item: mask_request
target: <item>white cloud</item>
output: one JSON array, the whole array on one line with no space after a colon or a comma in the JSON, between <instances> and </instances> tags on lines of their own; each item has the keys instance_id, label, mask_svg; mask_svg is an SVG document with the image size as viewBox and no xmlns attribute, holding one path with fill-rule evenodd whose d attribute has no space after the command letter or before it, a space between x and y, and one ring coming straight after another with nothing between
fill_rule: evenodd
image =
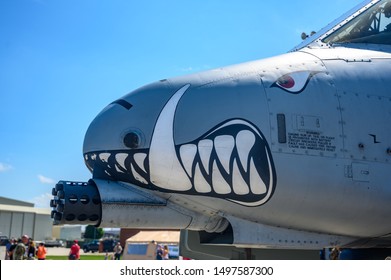
<instances>
[{"instance_id":1,"label":"white cloud","mask_svg":"<svg viewBox=\"0 0 391 280\"><path fill-rule=\"evenodd\" d=\"M0 162L0 172L6 172L12 169L12 166L7 164L3 163Z\"/></svg>"},{"instance_id":2,"label":"white cloud","mask_svg":"<svg viewBox=\"0 0 391 280\"><path fill-rule=\"evenodd\" d=\"M41 183L46 184L53 184L56 182L53 179L46 177L42 175L38 175L38 178Z\"/></svg>"},{"instance_id":3,"label":"white cloud","mask_svg":"<svg viewBox=\"0 0 391 280\"><path fill-rule=\"evenodd\" d=\"M50 193L46 193L39 196L33 198L31 202L34 203L36 208L50 208L50 200L54 198L53 197Z\"/></svg>"}]
</instances>

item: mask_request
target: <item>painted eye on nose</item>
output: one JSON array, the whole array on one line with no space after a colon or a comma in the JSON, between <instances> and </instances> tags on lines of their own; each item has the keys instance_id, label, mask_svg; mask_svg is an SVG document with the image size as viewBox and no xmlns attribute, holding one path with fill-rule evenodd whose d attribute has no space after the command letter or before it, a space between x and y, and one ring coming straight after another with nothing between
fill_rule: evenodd
<instances>
[{"instance_id":1,"label":"painted eye on nose","mask_svg":"<svg viewBox=\"0 0 391 280\"><path fill-rule=\"evenodd\" d=\"M313 76L320 72L312 71L298 71L281 76L275 83L273 83L271 87L278 87L288 92L295 94L301 93L306 87L308 83Z\"/></svg>"},{"instance_id":2,"label":"painted eye on nose","mask_svg":"<svg viewBox=\"0 0 391 280\"><path fill-rule=\"evenodd\" d=\"M129 148L134 149L138 147L139 147L140 143L140 139L138 135L134 132L131 132L126 134L123 140L124 145Z\"/></svg>"}]
</instances>

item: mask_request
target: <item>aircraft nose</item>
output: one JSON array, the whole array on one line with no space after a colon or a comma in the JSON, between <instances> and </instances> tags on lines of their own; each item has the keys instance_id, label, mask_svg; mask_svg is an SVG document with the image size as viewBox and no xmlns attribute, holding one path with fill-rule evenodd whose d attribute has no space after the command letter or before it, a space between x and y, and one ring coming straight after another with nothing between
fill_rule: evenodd
<instances>
[{"instance_id":1,"label":"aircraft nose","mask_svg":"<svg viewBox=\"0 0 391 280\"><path fill-rule=\"evenodd\" d=\"M104 150L109 150L118 148L118 139L118 124L119 120L118 119L123 112L121 112L121 108L113 102L110 104L99 113L91 123L85 135L83 147L83 154Z\"/></svg>"},{"instance_id":2,"label":"aircraft nose","mask_svg":"<svg viewBox=\"0 0 391 280\"><path fill-rule=\"evenodd\" d=\"M132 112L133 105L124 99L120 99L108 105L91 123L85 135L83 147L83 152L85 164L92 173L94 178L100 178L104 179L110 177L115 174L124 174L128 172L127 167L128 162L127 158L146 147L145 126L144 121L137 112Z\"/></svg>"},{"instance_id":3,"label":"aircraft nose","mask_svg":"<svg viewBox=\"0 0 391 280\"><path fill-rule=\"evenodd\" d=\"M121 154L132 154L149 148L151 138L156 120L163 106L172 93L169 87L164 82L156 82L143 87L134 91L111 103L100 112L91 123L85 135L83 147L83 155L88 168L93 172L93 165L96 165L96 160L108 162L114 155L121 158Z\"/></svg>"}]
</instances>

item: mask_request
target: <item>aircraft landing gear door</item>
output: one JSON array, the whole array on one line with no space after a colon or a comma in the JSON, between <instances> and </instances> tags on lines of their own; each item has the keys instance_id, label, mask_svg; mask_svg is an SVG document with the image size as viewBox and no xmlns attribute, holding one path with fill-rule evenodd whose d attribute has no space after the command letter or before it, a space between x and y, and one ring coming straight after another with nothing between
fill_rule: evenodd
<instances>
[{"instance_id":1,"label":"aircraft landing gear door","mask_svg":"<svg viewBox=\"0 0 391 280\"><path fill-rule=\"evenodd\" d=\"M343 145L341 121L341 114L335 88L331 78L322 62L314 57L304 54L300 64L278 67L278 73L273 73L273 76L262 76L265 88L269 107L270 116L271 136L272 141L271 146L272 151L278 153L288 153L298 155L305 155L327 157L338 157Z\"/></svg>"}]
</instances>

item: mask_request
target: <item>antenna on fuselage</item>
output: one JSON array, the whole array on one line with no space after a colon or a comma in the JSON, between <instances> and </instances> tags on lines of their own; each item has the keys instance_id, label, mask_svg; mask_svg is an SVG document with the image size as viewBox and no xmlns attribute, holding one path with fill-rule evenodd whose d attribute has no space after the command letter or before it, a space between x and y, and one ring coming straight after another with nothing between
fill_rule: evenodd
<instances>
[{"instance_id":1,"label":"antenna on fuselage","mask_svg":"<svg viewBox=\"0 0 391 280\"><path fill-rule=\"evenodd\" d=\"M304 40L309 37L315 34L317 32L313 31L309 34L311 35L307 35L304 31L301 35L301 39Z\"/></svg>"}]
</instances>

